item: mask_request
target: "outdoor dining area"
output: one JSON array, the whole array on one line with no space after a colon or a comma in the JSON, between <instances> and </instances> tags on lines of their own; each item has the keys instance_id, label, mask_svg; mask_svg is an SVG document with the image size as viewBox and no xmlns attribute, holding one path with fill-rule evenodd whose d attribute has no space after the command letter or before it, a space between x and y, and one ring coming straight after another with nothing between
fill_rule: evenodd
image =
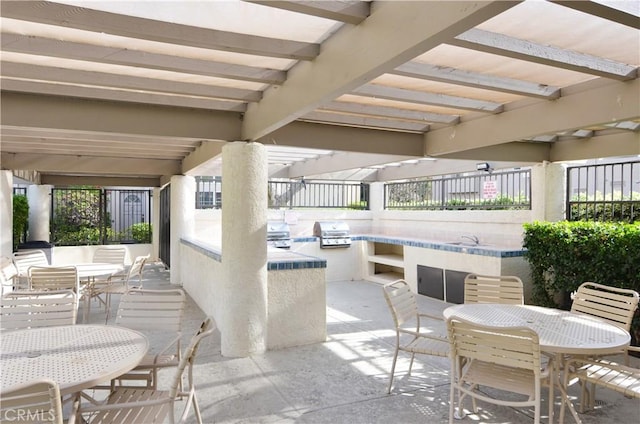
<instances>
[{"instance_id":1,"label":"outdoor dining area","mask_svg":"<svg viewBox=\"0 0 640 424\"><path fill-rule=\"evenodd\" d=\"M465 281L464 303L456 305L413 293L402 279L384 285L362 281L342 281L327 284L327 342L265 352L245 358L223 357L220 352L220 335L215 325L181 289L171 284L164 265L143 258L143 265L123 265L102 283L98 276L76 276L80 289L53 287L45 290L38 286L37 270L51 266L29 265L25 287L18 272L13 276L21 290L3 294L0 312L2 422L19 422L18 414L36 414L36 422L186 422L215 423L226 422L357 422L443 423L448 422L561 422L606 423L633 422L640 408L640 359L632 355L629 330L638 302L637 292L585 282L574 295L570 312L524 304L522 283L517 277L469 275ZM117 286L119 290L97 290L98 284ZM113 295L108 302L97 293ZM107 261L102 251L96 260Z\"/></svg>"}]
</instances>

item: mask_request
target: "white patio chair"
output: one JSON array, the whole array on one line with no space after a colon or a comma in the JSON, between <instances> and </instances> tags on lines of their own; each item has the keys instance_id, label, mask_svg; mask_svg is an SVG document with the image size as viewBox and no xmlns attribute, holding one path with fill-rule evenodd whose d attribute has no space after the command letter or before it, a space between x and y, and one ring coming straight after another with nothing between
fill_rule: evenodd
<instances>
[{"instance_id":1,"label":"white patio chair","mask_svg":"<svg viewBox=\"0 0 640 424\"><path fill-rule=\"evenodd\" d=\"M78 296L73 290L43 291L12 292L0 298L0 326L1 330L7 330L76 324L78 307Z\"/></svg>"},{"instance_id":2,"label":"white patio chair","mask_svg":"<svg viewBox=\"0 0 640 424\"><path fill-rule=\"evenodd\" d=\"M95 250L92 260L93 263L107 263L122 266L122 271L104 278L94 278L89 281L87 287L87 292L88 300L98 299L105 306L105 311L108 315L108 303L106 298L99 297L106 292L105 288L117 281L121 281L126 278L125 265L125 261L127 250L123 247L100 247Z\"/></svg>"},{"instance_id":3,"label":"white patio chair","mask_svg":"<svg viewBox=\"0 0 640 424\"><path fill-rule=\"evenodd\" d=\"M399 351L411 353L411 360L408 372L410 376L416 352L420 354L447 357L449 353L449 344L445 336L435 334L431 328L427 334L425 326L421 326L421 319L431 319L443 322L442 317L419 312L415 296L405 280L397 280L383 286L384 295L391 312L394 321L396 334L396 346L390 376L390 380L387 393L391 393L396 363Z\"/></svg>"},{"instance_id":4,"label":"white patio chair","mask_svg":"<svg viewBox=\"0 0 640 424\"><path fill-rule=\"evenodd\" d=\"M126 248L122 247L100 247L95 250L92 260L93 263L105 263L125 265L124 264L126 256Z\"/></svg>"},{"instance_id":5,"label":"white patio chair","mask_svg":"<svg viewBox=\"0 0 640 424\"><path fill-rule=\"evenodd\" d=\"M532 330L525 327L494 327L476 324L453 317L447 321L451 353L451 373L449 422L453 423L453 418L460 419L465 416L462 404L465 397L470 396L473 401L473 412L478 413L476 399L499 405L518 407L534 407L534 424L540 423L541 409L541 387L550 383L548 369L541 370L541 356L538 335ZM478 390L479 385L499 389L499 393L488 396ZM526 396L524 400L513 398L511 392ZM456 392L458 398L456 407Z\"/></svg>"},{"instance_id":6,"label":"white patio chair","mask_svg":"<svg viewBox=\"0 0 640 424\"><path fill-rule=\"evenodd\" d=\"M573 297L571 311L594 316L629 331L632 323L635 312L638 307L640 296L636 291L590 282L585 282L579 286ZM580 407L583 411L584 405L592 408L595 401L595 395L596 383L600 383L591 378L581 378L582 387ZM597 358L592 361L597 369L607 362L605 358ZM624 364L629 366L628 347L618 352L623 354ZM586 369L585 373L589 373L589 359L582 357L581 367ZM576 361L580 358L572 358ZM574 361L574 366L578 363ZM616 364L614 361L609 363ZM574 371L569 369L570 373Z\"/></svg>"},{"instance_id":7,"label":"white patio chair","mask_svg":"<svg viewBox=\"0 0 640 424\"><path fill-rule=\"evenodd\" d=\"M18 271L12 259L4 256L0 258L0 272L1 294L3 295L10 292L14 290L17 283Z\"/></svg>"},{"instance_id":8,"label":"white patio chair","mask_svg":"<svg viewBox=\"0 0 640 424\"><path fill-rule=\"evenodd\" d=\"M13 258L12 258L18 272L17 283L17 289L29 289L28 270L30 266L46 266L50 265L45 252L41 250L25 250L23 251L18 251L13 253Z\"/></svg>"},{"instance_id":9,"label":"white patio chair","mask_svg":"<svg viewBox=\"0 0 640 424\"><path fill-rule=\"evenodd\" d=\"M171 383L169 390L161 391L154 388L119 387L112 391L104 404L79 408L79 413L82 418L91 424L106 423L110 424L127 423L143 423L147 424L162 423L168 418L170 423L175 423L175 401L186 397L185 406L178 423L185 423L192 404L193 405L196 421L202 424L202 419L196 395L196 389L193 377L193 367L200 342L206 337L212 334L215 329L215 325L211 319L206 319L191 340L180 361ZM182 391L185 368L187 370L186 377L186 391Z\"/></svg>"},{"instance_id":10,"label":"white patio chair","mask_svg":"<svg viewBox=\"0 0 640 424\"><path fill-rule=\"evenodd\" d=\"M571 311L591 315L603 319L628 331L629 331L636 308L637 309L640 298L638 292L630 289L624 289L591 282L586 282L581 284L573 296Z\"/></svg>"},{"instance_id":11,"label":"white patio chair","mask_svg":"<svg viewBox=\"0 0 640 424\"><path fill-rule=\"evenodd\" d=\"M157 374L159 369L177 366L180 360L183 317L186 304L186 296L183 290L179 289L158 290L140 289L130 289L121 296L114 324L150 334L161 334L166 339L161 347L152 350L154 351L144 357L133 371L117 378L120 384L127 380L143 380L149 388L157 388Z\"/></svg>"},{"instance_id":12,"label":"white patio chair","mask_svg":"<svg viewBox=\"0 0 640 424\"><path fill-rule=\"evenodd\" d=\"M4 392L0 393L0 422L4 424L13 423L48 423L63 424L63 412L59 387L55 381L44 379L39 379L20 386L16 386Z\"/></svg>"},{"instance_id":13,"label":"white patio chair","mask_svg":"<svg viewBox=\"0 0 640 424\"><path fill-rule=\"evenodd\" d=\"M579 379L581 383L581 394L579 411L582 413L595 407L595 392L592 386L598 386L621 393L626 397L640 399L640 370L639 368L617 363L603 358L589 358L579 357L570 359L567 364L567 368L570 372L565 373L565 387L574 379ZM627 350L640 352L640 347L630 346Z\"/></svg>"},{"instance_id":14,"label":"white patio chair","mask_svg":"<svg viewBox=\"0 0 640 424\"><path fill-rule=\"evenodd\" d=\"M513 276L491 276L474 274L470 274L465 277L464 284L464 303L490 303L513 304L524 304L524 299L523 284L520 278Z\"/></svg>"},{"instance_id":15,"label":"white patio chair","mask_svg":"<svg viewBox=\"0 0 640 424\"><path fill-rule=\"evenodd\" d=\"M119 281L110 280L108 284L99 288L101 294L105 294L106 318L107 323L111 314L111 302L113 294L123 294L129 290L135 288L142 288L142 280L144 267L150 256L149 254L144 256L137 256L125 274L123 279Z\"/></svg>"}]
</instances>

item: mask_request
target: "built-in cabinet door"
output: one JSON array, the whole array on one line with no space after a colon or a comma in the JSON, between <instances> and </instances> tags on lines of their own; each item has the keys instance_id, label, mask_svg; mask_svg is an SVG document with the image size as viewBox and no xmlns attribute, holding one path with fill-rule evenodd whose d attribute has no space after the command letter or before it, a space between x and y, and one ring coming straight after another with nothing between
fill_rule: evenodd
<instances>
[{"instance_id":1,"label":"built-in cabinet door","mask_svg":"<svg viewBox=\"0 0 640 424\"><path fill-rule=\"evenodd\" d=\"M444 300L444 286L443 269L432 267L419 265L417 266L418 286L418 294L424 295L438 299Z\"/></svg>"},{"instance_id":2,"label":"built-in cabinet door","mask_svg":"<svg viewBox=\"0 0 640 424\"><path fill-rule=\"evenodd\" d=\"M464 302L464 281L465 277L470 273L468 272L457 271L449 270L445 270L446 292L446 302L451 303L460 304Z\"/></svg>"}]
</instances>

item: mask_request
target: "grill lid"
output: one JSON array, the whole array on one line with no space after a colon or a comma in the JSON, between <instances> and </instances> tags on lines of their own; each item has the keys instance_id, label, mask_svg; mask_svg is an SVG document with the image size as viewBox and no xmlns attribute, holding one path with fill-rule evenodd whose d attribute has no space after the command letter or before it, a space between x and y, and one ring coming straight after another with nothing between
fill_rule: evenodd
<instances>
[{"instance_id":1,"label":"grill lid","mask_svg":"<svg viewBox=\"0 0 640 424\"><path fill-rule=\"evenodd\" d=\"M350 233L349 226L345 222L335 221L319 221L314 224L314 236L323 238L332 237L349 237Z\"/></svg>"},{"instance_id":2,"label":"grill lid","mask_svg":"<svg viewBox=\"0 0 640 424\"><path fill-rule=\"evenodd\" d=\"M319 221L314 224L314 236L319 237L320 239L320 248L329 248L350 247L351 242L349 226L345 222L335 221Z\"/></svg>"},{"instance_id":3,"label":"grill lid","mask_svg":"<svg viewBox=\"0 0 640 424\"><path fill-rule=\"evenodd\" d=\"M269 221L267 224L267 244L275 247L286 248L291 248L290 227L286 222L276 221Z\"/></svg>"}]
</instances>

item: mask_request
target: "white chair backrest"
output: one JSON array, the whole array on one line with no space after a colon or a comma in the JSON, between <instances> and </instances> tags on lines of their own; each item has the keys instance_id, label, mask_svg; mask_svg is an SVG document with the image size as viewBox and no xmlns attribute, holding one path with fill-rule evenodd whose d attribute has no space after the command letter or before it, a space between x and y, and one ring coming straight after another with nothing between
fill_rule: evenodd
<instances>
[{"instance_id":1,"label":"white chair backrest","mask_svg":"<svg viewBox=\"0 0 640 424\"><path fill-rule=\"evenodd\" d=\"M137 278L138 282L138 286L141 287L143 272L146 262L150 256L149 254L144 256L137 256L134 260L127 273L126 284L129 284L130 281Z\"/></svg>"},{"instance_id":2,"label":"white chair backrest","mask_svg":"<svg viewBox=\"0 0 640 424\"><path fill-rule=\"evenodd\" d=\"M126 249L123 247L102 247L97 249L94 253L92 260L93 263L107 263L120 265L124 266L126 255Z\"/></svg>"},{"instance_id":3,"label":"white chair backrest","mask_svg":"<svg viewBox=\"0 0 640 424\"><path fill-rule=\"evenodd\" d=\"M12 291L16 283L15 279L18 275L18 271L12 259L4 256L0 258L0 275L1 293L4 294L8 292Z\"/></svg>"},{"instance_id":4,"label":"white chair backrest","mask_svg":"<svg viewBox=\"0 0 640 424\"><path fill-rule=\"evenodd\" d=\"M524 304L524 293L522 281L516 276L491 276L472 274L465 276L464 285L464 303L489 303L512 304Z\"/></svg>"},{"instance_id":5,"label":"white chair backrest","mask_svg":"<svg viewBox=\"0 0 640 424\"><path fill-rule=\"evenodd\" d=\"M541 360L538 334L528 327L495 327L473 323L452 316L447 323L452 359L476 360L516 368L531 370L538 380L541 373ZM496 379L501 377L496 375Z\"/></svg>"},{"instance_id":6,"label":"white chair backrest","mask_svg":"<svg viewBox=\"0 0 640 424\"><path fill-rule=\"evenodd\" d=\"M629 331L631 326L632 321L639 302L639 295L636 291L629 289L624 289L591 282L586 282L581 284L573 296L571 311L596 316L622 328Z\"/></svg>"},{"instance_id":7,"label":"white chair backrest","mask_svg":"<svg viewBox=\"0 0 640 424\"><path fill-rule=\"evenodd\" d=\"M76 267L72 266L62 266L58 267L50 266L45 267L33 266L28 269L30 288L33 290L61 290L66 289L80 293L79 280Z\"/></svg>"},{"instance_id":8,"label":"white chair backrest","mask_svg":"<svg viewBox=\"0 0 640 424\"><path fill-rule=\"evenodd\" d=\"M58 291L37 291L13 292L3 296L0 302L0 329L7 330L76 324L78 305L78 296L73 290L60 290Z\"/></svg>"},{"instance_id":9,"label":"white chair backrest","mask_svg":"<svg viewBox=\"0 0 640 424\"><path fill-rule=\"evenodd\" d=\"M13 260L20 275L25 276L27 275L28 268L32 266L48 266L49 264L48 260L44 251L40 250L27 250L23 251L13 252Z\"/></svg>"},{"instance_id":10,"label":"white chair backrest","mask_svg":"<svg viewBox=\"0 0 640 424\"><path fill-rule=\"evenodd\" d=\"M212 334L216 327L214 323L210 318L206 318L201 324L200 328L192 337L179 363L170 388L170 397L175 398L181 385L184 371L187 366L189 367L188 374L188 385L189 391L195 390L193 379L193 365L196 357L200 342L206 337Z\"/></svg>"},{"instance_id":11,"label":"white chair backrest","mask_svg":"<svg viewBox=\"0 0 640 424\"><path fill-rule=\"evenodd\" d=\"M122 295L119 302L115 324L141 331L155 331L160 330L169 333L181 332L182 324L186 302L186 297L184 291L180 289L154 290L141 289L130 289Z\"/></svg>"},{"instance_id":12,"label":"white chair backrest","mask_svg":"<svg viewBox=\"0 0 640 424\"><path fill-rule=\"evenodd\" d=\"M391 311L396 328L400 328L405 322L414 322L419 319L418 316L418 307L416 299L407 282L403 280L399 280L386 284L383 288L385 299Z\"/></svg>"},{"instance_id":13,"label":"white chair backrest","mask_svg":"<svg viewBox=\"0 0 640 424\"><path fill-rule=\"evenodd\" d=\"M46 423L63 424L63 412L59 387L57 383L51 380L45 379L39 379L27 383L21 386L13 387L8 391L0 393L0 421L3 423L15 422L26 423Z\"/></svg>"}]
</instances>

